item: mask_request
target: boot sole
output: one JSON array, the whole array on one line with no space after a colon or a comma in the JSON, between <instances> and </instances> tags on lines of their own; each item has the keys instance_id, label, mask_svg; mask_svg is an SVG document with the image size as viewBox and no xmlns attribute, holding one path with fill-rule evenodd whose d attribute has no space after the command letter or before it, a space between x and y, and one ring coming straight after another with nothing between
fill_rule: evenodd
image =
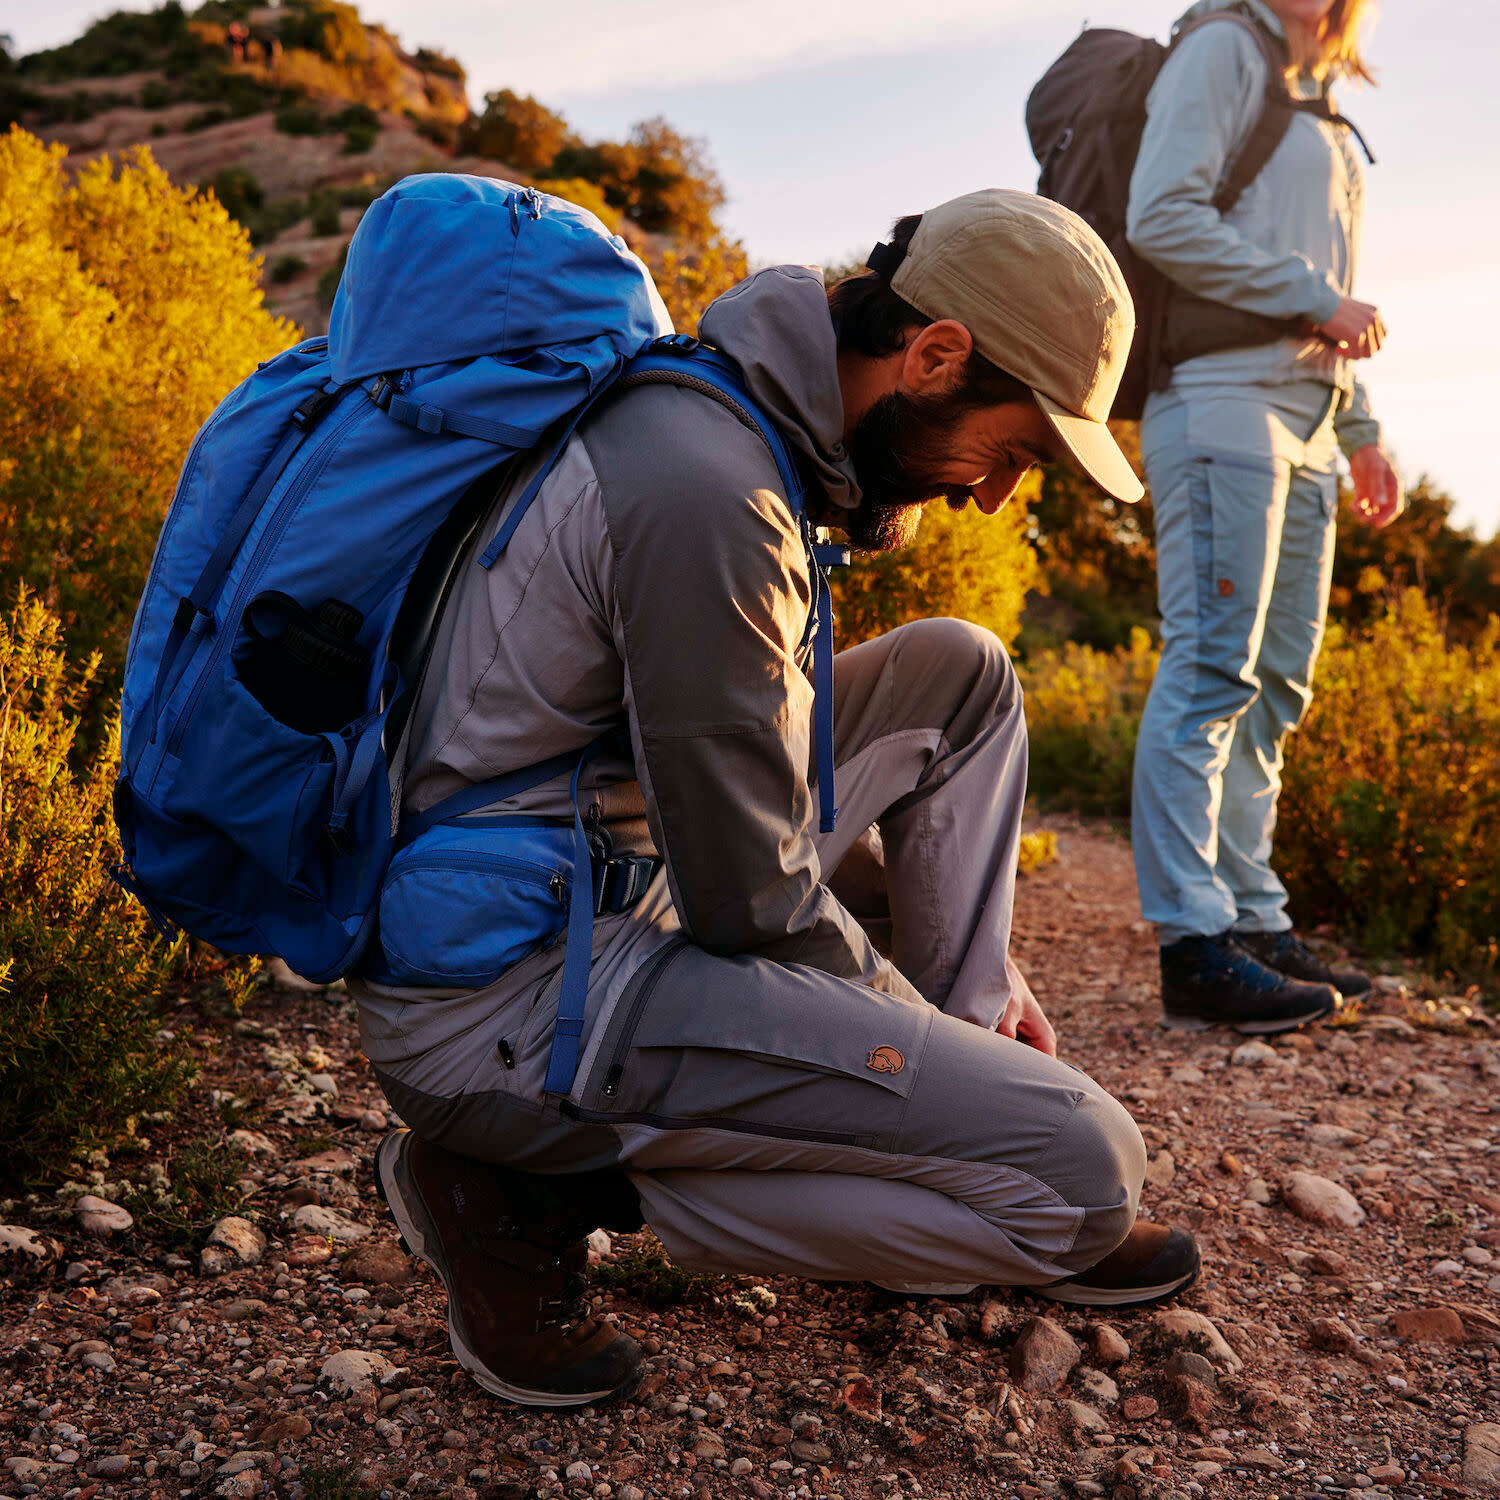
<instances>
[{"instance_id":1,"label":"boot sole","mask_svg":"<svg viewBox=\"0 0 1500 1500\"><path fill-rule=\"evenodd\" d=\"M1151 1304L1165 1300L1190 1287L1199 1277L1201 1266L1195 1266L1191 1271L1170 1281L1152 1286L1125 1288L1094 1288L1082 1285L1058 1284L1054 1286L1025 1288L1032 1295L1062 1304L1092 1307L1116 1307Z\"/></svg>"},{"instance_id":2,"label":"boot sole","mask_svg":"<svg viewBox=\"0 0 1500 1500\"><path fill-rule=\"evenodd\" d=\"M410 1132L398 1129L385 1136L376 1154L375 1172L376 1188L397 1226L401 1244L407 1253L429 1265L442 1281L448 1298L447 1336L456 1359L486 1391L523 1406L561 1408L587 1405L621 1393L634 1383L633 1379L623 1386L582 1393L559 1393L527 1388L506 1382L489 1369L469 1346L452 1313L457 1299L438 1246L438 1236L418 1192L405 1174L401 1141Z\"/></svg>"},{"instance_id":3,"label":"boot sole","mask_svg":"<svg viewBox=\"0 0 1500 1500\"><path fill-rule=\"evenodd\" d=\"M1330 1004L1314 1007L1303 1013L1293 1016L1262 1020L1250 1020L1239 1022L1216 1022L1196 1017L1164 1015L1159 1024L1161 1029L1201 1032L1225 1026L1242 1035L1271 1035L1293 1030L1337 1012L1341 1002L1336 1000Z\"/></svg>"}]
</instances>

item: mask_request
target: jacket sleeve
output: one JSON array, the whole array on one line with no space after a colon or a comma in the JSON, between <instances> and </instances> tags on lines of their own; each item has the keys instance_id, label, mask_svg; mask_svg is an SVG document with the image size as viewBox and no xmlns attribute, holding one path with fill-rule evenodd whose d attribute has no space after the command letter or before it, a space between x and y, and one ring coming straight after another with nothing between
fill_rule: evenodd
<instances>
[{"instance_id":1,"label":"jacket sleeve","mask_svg":"<svg viewBox=\"0 0 1500 1500\"><path fill-rule=\"evenodd\" d=\"M813 835L815 799L808 782L813 692L796 658L810 602L810 580L799 532L777 483L775 468L760 438L692 392L657 389L622 401L610 421L635 406L634 439L605 427L590 441L613 448L612 462L596 453L614 558L616 633L625 664L627 710L647 814L686 935L709 952L802 963L915 1001L921 998L900 973L874 951L865 932L823 883ZM671 431L670 464L651 458L670 447L648 436ZM657 424L649 414L665 410L668 420Z\"/></svg>"},{"instance_id":2,"label":"jacket sleeve","mask_svg":"<svg viewBox=\"0 0 1500 1500\"><path fill-rule=\"evenodd\" d=\"M1355 380L1348 404L1343 404L1334 419L1335 432L1341 449L1346 457L1367 446L1380 444L1382 437L1381 425L1371 412L1367 393L1361 381Z\"/></svg>"},{"instance_id":3,"label":"jacket sleeve","mask_svg":"<svg viewBox=\"0 0 1500 1500\"><path fill-rule=\"evenodd\" d=\"M1300 254L1276 255L1255 244L1217 211L1213 201L1232 159L1259 117L1266 88L1266 64L1253 39L1238 24L1211 21L1194 30L1167 59L1147 99L1147 120L1129 190L1127 237L1133 249L1170 279L1195 294L1247 311L1275 318L1306 318L1321 324L1338 309L1342 290Z\"/></svg>"}]
</instances>

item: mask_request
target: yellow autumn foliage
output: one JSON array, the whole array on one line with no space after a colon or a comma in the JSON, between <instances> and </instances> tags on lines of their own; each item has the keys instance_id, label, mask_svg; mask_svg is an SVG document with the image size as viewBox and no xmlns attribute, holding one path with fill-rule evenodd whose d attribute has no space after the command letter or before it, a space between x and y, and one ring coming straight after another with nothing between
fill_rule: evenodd
<instances>
[{"instance_id":1,"label":"yellow autumn foliage","mask_svg":"<svg viewBox=\"0 0 1500 1500\"><path fill-rule=\"evenodd\" d=\"M103 652L106 673L117 671L157 534L191 437L220 399L256 365L296 340L299 330L265 310L247 233L215 200L175 186L142 147L116 166L99 159L70 177L63 150L14 127L0 139L0 597L12 597L21 581L35 589L63 620L74 653Z\"/></svg>"}]
</instances>

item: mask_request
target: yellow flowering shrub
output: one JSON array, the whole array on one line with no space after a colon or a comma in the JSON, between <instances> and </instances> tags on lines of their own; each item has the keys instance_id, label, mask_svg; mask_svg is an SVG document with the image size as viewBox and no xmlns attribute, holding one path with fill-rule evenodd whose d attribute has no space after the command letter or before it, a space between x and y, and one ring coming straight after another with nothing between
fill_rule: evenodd
<instances>
[{"instance_id":1,"label":"yellow flowering shrub","mask_svg":"<svg viewBox=\"0 0 1500 1500\"><path fill-rule=\"evenodd\" d=\"M62 151L14 127L0 139L0 595L13 596L18 581L30 584L62 618L75 652L102 651L106 677L117 671L155 540L189 441L216 403L256 365L296 340L298 330L265 310L246 231L214 200L174 186L142 147L116 168L100 159L69 179Z\"/></svg>"}]
</instances>

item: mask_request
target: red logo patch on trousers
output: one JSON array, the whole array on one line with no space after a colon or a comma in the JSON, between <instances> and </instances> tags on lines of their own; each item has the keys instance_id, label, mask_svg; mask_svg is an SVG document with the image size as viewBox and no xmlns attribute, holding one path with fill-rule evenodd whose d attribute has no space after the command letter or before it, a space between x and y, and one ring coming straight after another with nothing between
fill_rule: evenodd
<instances>
[{"instance_id":1,"label":"red logo patch on trousers","mask_svg":"<svg viewBox=\"0 0 1500 1500\"><path fill-rule=\"evenodd\" d=\"M904 1069L905 1061L901 1052L894 1047L887 1045L882 1045L872 1050L868 1055L867 1067L876 1073L895 1074Z\"/></svg>"}]
</instances>

